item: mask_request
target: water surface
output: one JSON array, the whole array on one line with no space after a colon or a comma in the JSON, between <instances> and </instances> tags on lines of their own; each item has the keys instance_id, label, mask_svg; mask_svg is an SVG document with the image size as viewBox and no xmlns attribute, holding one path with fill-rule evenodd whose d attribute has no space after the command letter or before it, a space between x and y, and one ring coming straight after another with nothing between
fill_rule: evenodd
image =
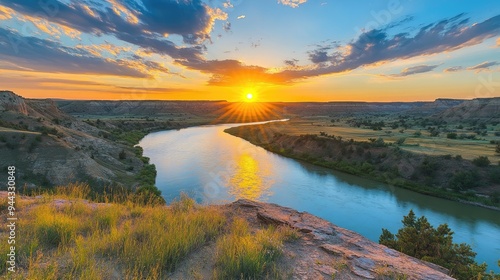
<instances>
[{"instance_id":1,"label":"water surface","mask_svg":"<svg viewBox=\"0 0 500 280\"><path fill-rule=\"evenodd\" d=\"M434 226L446 222L454 232L454 242L468 242L478 254L476 259L480 262L486 261L490 268L498 272L497 261L500 257L500 212L419 194L406 190L290 159L269 152L246 141L223 132L227 128L242 124L225 124L157 132L148 135L138 144L144 148L144 155L151 158L151 162L155 164L158 172L156 184L168 202L179 197L181 192L185 192L202 203L224 203L243 198L275 203L302 211L306 211L329 221L341 227L355 231L377 243L383 227L394 233L402 226L401 220L412 208L417 216L425 215Z\"/></svg>"}]
</instances>

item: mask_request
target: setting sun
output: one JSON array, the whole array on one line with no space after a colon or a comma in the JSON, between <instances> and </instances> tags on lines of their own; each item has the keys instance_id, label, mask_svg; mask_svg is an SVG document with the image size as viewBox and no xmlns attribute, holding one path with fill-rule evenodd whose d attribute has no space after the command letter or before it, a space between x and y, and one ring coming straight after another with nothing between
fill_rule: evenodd
<instances>
[{"instance_id":1,"label":"setting sun","mask_svg":"<svg viewBox=\"0 0 500 280\"><path fill-rule=\"evenodd\" d=\"M252 93L248 93L246 96L247 101L251 101L253 98L253 94Z\"/></svg>"}]
</instances>

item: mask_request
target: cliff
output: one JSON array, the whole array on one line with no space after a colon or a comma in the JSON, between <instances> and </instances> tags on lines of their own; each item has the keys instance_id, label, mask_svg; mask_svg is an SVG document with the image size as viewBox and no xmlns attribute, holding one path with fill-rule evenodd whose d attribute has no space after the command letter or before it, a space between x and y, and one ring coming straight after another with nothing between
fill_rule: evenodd
<instances>
[{"instance_id":1,"label":"cliff","mask_svg":"<svg viewBox=\"0 0 500 280\"><path fill-rule=\"evenodd\" d=\"M416 259L370 241L356 233L342 228L312 215L274 204L245 200L217 206L202 206L185 197L169 205L143 206L135 204L96 203L85 199L85 187L68 186L70 191L54 195L44 194L37 197L17 197L16 215L23 215L23 226L17 229L16 249L17 253L15 279L21 279L36 275L48 279L255 279L451 279L444 268ZM44 258L36 257L29 258L22 253L29 248ZM0 228L0 239L7 238L9 228ZM0 275L5 276L5 254L0 259L4 265L0 267ZM3 219L7 214L6 203L0 208ZM1 201L6 201L7 192L0 192ZM233 258L237 263L224 262L224 258ZM230 277L230 272L241 277Z\"/></svg>"},{"instance_id":2,"label":"cliff","mask_svg":"<svg viewBox=\"0 0 500 280\"><path fill-rule=\"evenodd\" d=\"M500 96L495 98L485 98L469 100L465 101L458 105L448 109L437 115L436 117L442 119L460 121L472 121L476 120L489 121L500 121Z\"/></svg>"}]
</instances>

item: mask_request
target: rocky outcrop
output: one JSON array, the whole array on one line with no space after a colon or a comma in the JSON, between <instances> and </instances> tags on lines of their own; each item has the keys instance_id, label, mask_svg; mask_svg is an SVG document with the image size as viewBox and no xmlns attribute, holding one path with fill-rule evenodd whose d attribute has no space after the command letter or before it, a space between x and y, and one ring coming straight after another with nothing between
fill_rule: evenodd
<instances>
[{"instance_id":1,"label":"rocky outcrop","mask_svg":"<svg viewBox=\"0 0 500 280\"><path fill-rule=\"evenodd\" d=\"M382 245L377 244L354 232L338 227L331 223L305 212L299 212L290 208L277 205L246 200L239 200L229 205L232 212L245 216L249 220L258 223L289 226L298 230L303 235L295 245L285 246L284 251L290 266L293 270L292 279L378 279L407 277L403 279L454 279L447 275L447 270L439 266L411 257Z\"/></svg>"},{"instance_id":2,"label":"rocky outcrop","mask_svg":"<svg viewBox=\"0 0 500 280\"><path fill-rule=\"evenodd\" d=\"M28 115L28 107L25 102L23 98L10 91L0 91L0 110L10 111L14 111L23 115Z\"/></svg>"}]
</instances>

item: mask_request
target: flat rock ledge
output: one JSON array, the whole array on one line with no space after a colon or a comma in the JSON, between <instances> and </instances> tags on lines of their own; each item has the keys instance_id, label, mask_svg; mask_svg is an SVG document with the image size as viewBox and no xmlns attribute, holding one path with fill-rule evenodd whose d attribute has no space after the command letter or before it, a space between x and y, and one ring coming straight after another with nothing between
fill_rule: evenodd
<instances>
[{"instance_id":1,"label":"flat rock ledge","mask_svg":"<svg viewBox=\"0 0 500 280\"><path fill-rule=\"evenodd\" d=\"M246 216L248 220L263 224L282 225L287 225L302 233L302 237L294 244L285 246L284 250L285 260L293 270L291 274L292 279L455 279L447 275L448 270L437 265L414 258L379 244L373 242L355 232L338 227L331 223L306 212L299 212L293 209L274 204L257 202L243 199L237 201L227 205L233 213Z\"/></svg>"}]
</instances>

